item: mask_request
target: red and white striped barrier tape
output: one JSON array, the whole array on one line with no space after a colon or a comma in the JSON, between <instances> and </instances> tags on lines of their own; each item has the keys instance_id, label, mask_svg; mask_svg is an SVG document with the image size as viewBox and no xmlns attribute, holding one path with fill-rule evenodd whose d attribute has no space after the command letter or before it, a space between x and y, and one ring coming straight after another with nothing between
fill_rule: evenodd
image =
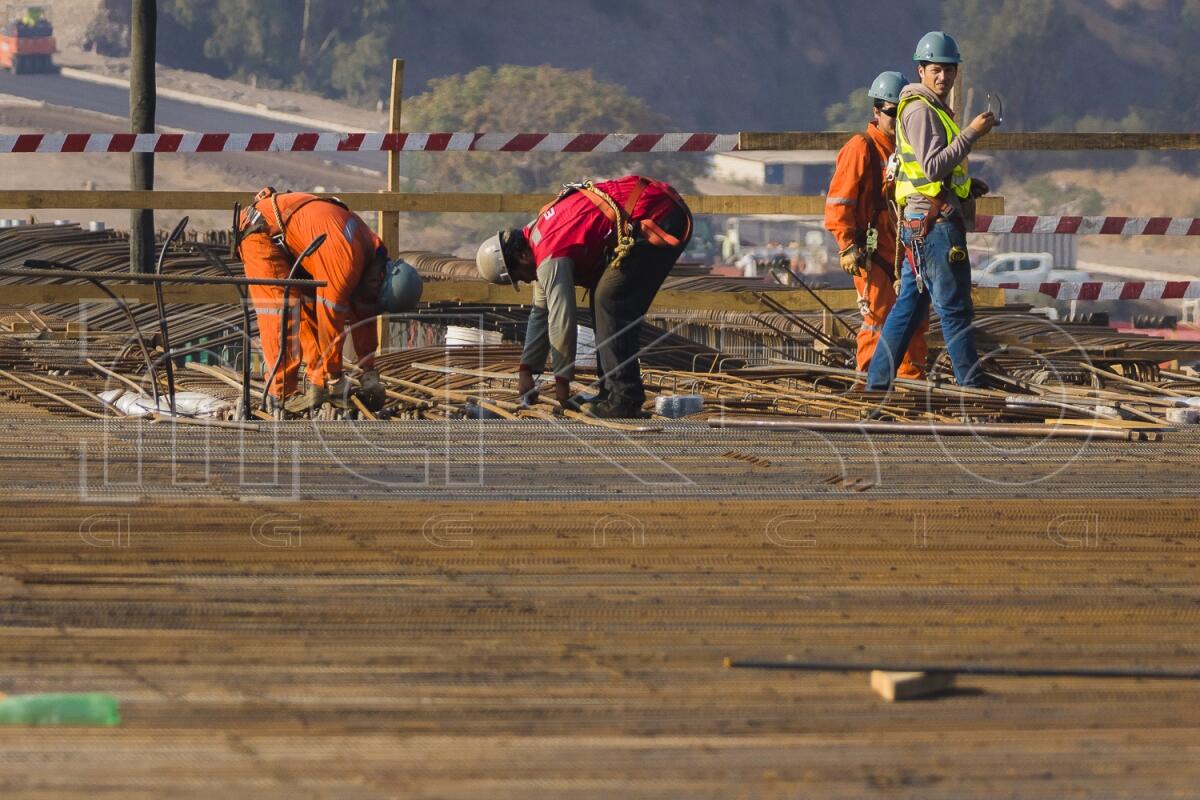
<instances>
[{"instance_id":1,"label":"red and white striped barrier tape","mask_svg":"<svg viewBox=\"0 0 1200 800\"><path fill-rule=\"evenodd\" d=\"M0 153L164 153L418 151L571 152L688 152L707 153L730 152L737 149L738 134L685 133L608 134L576 133L411 133L267 132L263 133L163 133L141 134L67 133L32 133L0 135Z\"/></svg>"},{"instance_id":2,"label":"red and white striped barrier tape","mask_svg":"<svg viewBox=\"0 0 1200 800\"><path fill-rule=\"evenodd\" d=\"M1130 281L1102 282L1094 281L1074 283L1068 282L1024 283L999 283L997 288L1035 292L1047 295L1058 300L1083 300L1087 301L1122 300L1153 300L1200 299L1200 281L1186 281Z\"/></svg>"},{"instance_id":3,"label":"red and white striped barrier tape","mask_svg":"<svg viewBox=\"0 0 1200 800\"><path fill-rule=\"evenodd\" d=\"M975 233L1047 233L1070 234L1144 235L1191 236L1200 235L1200 218L1093 216L1071 216L977 215Z\"/></svg>"}]
</instances>

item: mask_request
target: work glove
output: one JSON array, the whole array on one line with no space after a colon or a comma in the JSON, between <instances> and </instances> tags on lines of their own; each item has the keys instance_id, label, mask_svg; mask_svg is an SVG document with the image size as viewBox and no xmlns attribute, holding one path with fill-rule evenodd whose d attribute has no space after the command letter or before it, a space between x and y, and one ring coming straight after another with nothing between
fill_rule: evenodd
<instances>
[{"instance_id":1,"label":"work glove","mask_svg":"<svg viewBox=\"0 0 1200 800\"><path fill-rule=\"evenodd\" d=\"M523 405L532 405L537 402L537 397L538 393L536 389L532 372L524 369L518 372L518 392L519 402Z\"/></svg>"},{"instance_id":2,"label":"work glove","mask_svg":"<svg viewBox=\"0 0 1200 800\"><path fill-rule=\"evenodd\" d=\"M372 369L363 372L359 381L359 387L355 393L358 398L368 410L375 412L382 409L387 399L386 390L380 380L379 371Z\"/></svg>"},{"instance_id":3,"label":"work glove","mask_svg":"<svg viewBox=\"0 0 1200 800\"><path fill-rule=\"evenodd\" d=\"M983 180L976 178L972 178L969 194L970 199L974 199L985 196L990 191L990 187Z\"/></svg>"},{"instance_id":4,"label":"work glove","mask_svg":"<svg viewBox=\"0 0 1200 800\"><path fill-rule=\"evenodd\" d=\"M862 273L862 268L866 260L866 255L864 250L856 244L851 244L844 248L839 253L839 262L841 267L845 272L854 277L860 277Z\"/></svg>"}]
</instances>

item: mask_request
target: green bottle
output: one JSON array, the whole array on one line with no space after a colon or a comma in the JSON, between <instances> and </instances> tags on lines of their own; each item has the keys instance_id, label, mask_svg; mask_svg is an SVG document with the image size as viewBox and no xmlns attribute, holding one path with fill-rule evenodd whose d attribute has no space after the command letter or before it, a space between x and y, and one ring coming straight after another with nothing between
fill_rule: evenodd
<instances>
[{"instance_id":1,"label":"green bottle","mask_svg":"<svg viewBox=\"0 0 1200 800\"><path fill-rule=\"evenodd\" d=\"M115 726L121 722L116 698L106 693L48 693L10 696L0 700L0 725L60 725Z\"/></svg>"}]
</instances>

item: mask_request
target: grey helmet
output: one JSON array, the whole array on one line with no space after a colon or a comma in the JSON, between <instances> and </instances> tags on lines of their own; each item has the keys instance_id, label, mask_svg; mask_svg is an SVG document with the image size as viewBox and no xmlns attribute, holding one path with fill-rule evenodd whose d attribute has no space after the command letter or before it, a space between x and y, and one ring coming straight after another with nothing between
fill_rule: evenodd
<instances>
[{"instance_id":1,"label":"grey helmet","mask_svg":"<svg viewBox=\"0 0 1200 800\"><path fill-rule=\"evenodd\" d=\"M943 64L959 64L962 60L957 43L953 37L942 31L933 31L926 34L919 40L913 58L913 62L927 62Z\"/></svg>"},{"instance_id":2,"label":"grey helmet","mask_svg":"<svg viewBox=\"0 0 1200 800\"><path fill-rule=\"evenodd\" d=\"M423 280L415 268L402 259L395 259L386 264L384 277L380 286L377 303L380 310L387 313L400 313L414 310L422 297Z\"/></svg>"},{"instance_id":3,"label":"grey helmet","mask_svg":"<svg viewBox=\"0 0 1200 800\"><path fill-rule=\"evenodd\" d=\"M902 73L897 71L886 71L879 74L872 83L867 93L870 98L895 104L899 104L901 91L907 85L908 81Z\"/></svg>"}]
</instances>

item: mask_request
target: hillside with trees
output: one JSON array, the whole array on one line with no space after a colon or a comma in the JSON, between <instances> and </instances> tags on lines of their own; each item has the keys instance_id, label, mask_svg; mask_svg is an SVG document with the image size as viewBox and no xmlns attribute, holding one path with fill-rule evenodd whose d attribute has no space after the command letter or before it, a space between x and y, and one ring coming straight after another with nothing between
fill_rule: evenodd
<instances>
[{"instance_id":1,"label":"hillside with trees","mask_svg":"<svg viewBox=\"0 0 1200 800\"><path fill-rule=\"evenodd\" d=\"M1200 0L954 0L916 4L904 9L872 0L745 0L739 3L681 2L674 0L559 0L554 2L467 0L452 4L431 0L161 0L159 55L165 64L272 86L303 89L369 106L385 95L390 57L406 57L408 93L424 92L432 80L507 65L592 71L596 79L622 86L677 129L814 129L826 126L827 111L884 69L910 70L912 46L923 31L941 27L957 35L966 55L965 76L979 91L1002 91L1013 129L1194 129L1200 122L1200 85L1192 79L1200 65ZM105 0L110 16L118 19L128 0ZM533 119L543 98L529 97L525 104ZM102 35L120 41L119 19Z\"/></svg>"}]
</instances>

